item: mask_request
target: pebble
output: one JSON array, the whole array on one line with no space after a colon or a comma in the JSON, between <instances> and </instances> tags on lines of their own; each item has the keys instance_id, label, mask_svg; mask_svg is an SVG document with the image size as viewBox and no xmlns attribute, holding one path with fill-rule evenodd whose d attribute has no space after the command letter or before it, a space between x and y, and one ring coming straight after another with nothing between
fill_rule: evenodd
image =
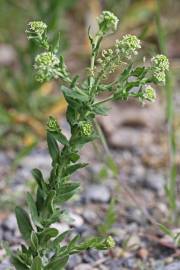
<instances>
[{"instance_id":1,"label":"pebble","mask_svg":"<svg viewBox=\"0 0 180 270\"><path fill-rule=\"evenodd\" d=\"M75 270L92 270L92 267L88 264L80 264L73 269Z\"/></svg>"},{"instance_id":2,"label":"pebble","mask_svg":"<svg viewBox=\"0 0 180 270\"><path fill-rule=\"evenodd\" d=\"M79 227L83 225L84 221L83 219L80 215L73 213L69 213L69 217L71 221L70 220L70 225L75 227Z\"/></svg>"},{"instance_id":3,"label":"pebble","mask_svg":"<svg viewBox=\"0 0 180 270\"><path fill-rule=\"evenodd\" d=\"M97 220L97 216L95 212L89 209L86 209L86 211L84 211L83 216L86 221L90 224L95 224Z\"/></svg>"},{"instance_id":4,"label":"pebble","mask_svg":"<svg viewBox=\"0 0 180 270\"><path fill-rule=\"evenodd\" d=\"M1 225L4 230L9 230L14 232L18 227L17 228L17 223L16 218L14 214L12 214L1 224L3 225Z\"/></svg>"},{"instance_id":5,"label":"pebble","mask_svg":"<svg viewBox=\"0 0 180 270\"><path fill-rule=\"evenodd\" d=\"M75 255L70 256L68 263L67 269L68 268L70 270L72 269L73 270L74 268L75 267L81 263L82 261L81 256L75 254Z\"/></svg>"},{"instance_id":6,"label":"pebble","mask_svg":"<svg viewBox=\"0 0 180 270\"><path fill-rule=\"evenodd\" d=\"M165 178L164 177L162 174L161 172L161 174L156 172L156 173L152 171L149 171L146 176L144 183L144 186L156 192L158 192L159 195L163 195L164 193Z\"/></svg>"},{"instance_id":7,"label":"pebble","mask_svg":"<svg viewBox=\"0 0 180 270\"><path fill-rule=\"evenodd\" d=\"M156 270L180 270L180 262L176 262L169 264L165 266L161 266L155 269Z\"/></svg>"},{"instance_id":8,"label":"pebble","mask_svg":"<svg viewBox=\"0 0 180 270\"><path fill-rule=\"evenodd\" d=\"M85 194L87 200L89 200L95 202L105 203L109 202L111 195L110 197L110 192L106 186L100 185L92 185L88 187Z\"/></svg>"},{"instance_id":9,"label":"pebble","mask_svg":"<svg viewBox=\"0 0 180 270\"><path fill-rule=\"evenodd\" d=\"M0 265L0 270L14 270L14 267L13 269L9 261L7 260L3 261Z\"/></svg>"}]
</instances>

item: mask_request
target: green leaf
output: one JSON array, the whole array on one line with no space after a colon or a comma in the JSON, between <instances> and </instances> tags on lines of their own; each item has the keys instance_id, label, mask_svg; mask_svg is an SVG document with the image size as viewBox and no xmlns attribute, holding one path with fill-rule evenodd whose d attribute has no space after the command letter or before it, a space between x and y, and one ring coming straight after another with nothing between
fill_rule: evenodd
<instances>
[{"instance_id":1,"label":"green leaf","mask_svg":"<svg viewBox=\"0 0 180 270\"><path fill-rule=\"evenodd\" d=\"M27 200L28 206L30 210L32 221L33 219L34 224L41 228L43 228L42 224L40 224L40 222L37 209L36 205L32 196L29 192L27 195Z\"/></svg>"},{"instance_id":2,"label":"green leaf","mask_svg":"<svg viewBox=\"0 0 180 270\"><path fill-rule=\"evenodd\" d=\"M46 186L45 182L43 178L43 176L40 170L36 168L32 170L32 174L35 179L37 183L40 188L41 189L46 192Z\"/></svg>"},{"instance_id":3,"label":"green leaf","mask_svg":"<svg viewBox=\"0 0 180 270\"><path fill-rule=\"evenodd\" d=\"M89 101L89 97L86 93L81 90L76 88L72 89L70 89L64 86L61 87L63 88L61 88L63 92L64 96L68 103L70 103L74 101L77 101L74 103L78 105L79 102L87 102Z\"/></svg>"},{"instance_id":4,"label":"green leaf","mask_svg":"<svg viewBox=\"0 0 180 270\"><path fill-rule=\"evenodd\" d=\"M67 108L66 114L66 118L68 122L72 125L75 125L76 123L76 118L77 110L75 110L75 108L69 105Z\"/></svg>"},{"instance_id":5,"label":"green leaf","mask_svg":"<svg viewBox=\"0 0 180 270\"><path fill-rule=\"evenodd\" d=\"M42 188L41 190L39 186L37 190L36 200L36 204L38 212L41 213L42 210L44 206L45 200L44 191L43 193Z\"/></svg>"},{"instance_id":6,"label":"green leaf","mask_svg":"<svg viewBox=\"0 0 180 270\"><path fill-rule=\"evenodd\" d=\"M66 137L61 131L60 129L58 132L51 132L51 133L57 141L58 141L63 145L68 145L69 143L68 139Z\"/></svg>"},{"instance_id":7,"label":"green leaf","mask_svg":"<svg viewBox=\"0 0 180 270\"><path fill-rule=\"evenodd\" d=\"M30 239L31 235L31 233L33 230L29 216L25 210L20 207L16 207L15 212L18 225L20 231L23 237L26 241Z\"/></svg>"},{"instance_id":8,"label":"green leaf","mask_svg":"<svg viewBox=\"0 0 180 270\"><path fill-rule=\"evenodd\" d=\"M57 192L56 201L57 203L61 203L67 201L69 199L74 195L76 191L80 186L80 184L76 183L64 183L66 184L61 184L61 187L55 191Z\"/></svg>"},{"instance_id":9,"label":"green leaf","mask_svg":"<svg viewBox=\"0 0 180 270\"><path fill-rule=\"evenodd\" d=\"M80 155L74 152L75 153L71 153L70 156L70 160L75 163L76 161L80 159Z\"/></svg>"},{"instance_id":10,"label":"green leaf","mask_svg":"<svg viewBox=\"0 0 180 270\"><path fill-rule=\"evenodd\" d=\"M122 73L120 76L118 81L120 82L125 81L128 79L131 74L132 66L132 64L130 64Z\"/></svg>"},{"instance_id":11,"label":"green leaf","mask_svg":"<svg viewBox=\"0 0 180 270\"><path fill-rule=\"evenodd\" d=\"M67 264L69 256L67 255L68 256L58 257L57 257L50 262L44 269L47 270L60 270Z\"/></svg>"},{"instance_id":12,"label":"green leaf","mask_svg":"<svg viewBox=\"0 0 180 270\"><path fill-rule=\"evenodd\" d=\"M80 235L76 235L70 242L68 246L69 251L73 250L75 247L77 242L80 238Z\"/></svg>"},{"instance_id":13,"label":"green leaf","mask_svg":"<svg viewBox=\"0 0 180 270\"><path fill-rule=\"evenodd\" d=\"M41 270L42 268L42 262L40 257L38 256L34 258L31 268L31 270Z\"/></svg>"},{"instance_id":14,"label":"green leaf","mask_svg":"<svg viewBox=\"0 0 180 270\"><path fill-rule=\"evenodd\" d=\"M115 205L115 200L113 199L112 198L111 202L108 207L103 224L101 224L98 228L99 232L102 234L108 234L112 228L112 227L115 223L117 219L117 217Z\"/></svg>"},{"instance_id":15,"label":"green leaf","mask_svg":"<svg viewBox=\"0 0 180 270\"><path fill-rule=\"evenodd\" d=\"M31 235L31 245L34 251L36 252L38 248L38 244L39 244L38 238L35 232L32 232Z\"/></svg>"},{"instance_id":16,"label":"green leaf","mask_svg":"<svg viewBox=\"0 0 180 270\"><path fill-rule=\"evenodd\" d=\"M145 67L138 67L130 73L132 74L130 75L135 76L141 79L141 78L145 77L145 75L147 71Z\"/></svg>"},{"instance_id":17,"label":"green leaf","mask_svg":"<svg viewBox=\"0 0 180 270\"><path fill-rule=\"evenodd\" d=\"M56 246L60 243L65 239L65 237L69 235L71 231L69 230L66 231L61 234L56 238L55 239L53 242L54 246Z\"/></svg>"},{"instance_id":18,"label":"green leaf","mask_svg":"<svg viewBox=\"0 0 180 270\"><path fill-rule=\"evenodd\" d=\"M159 224L159 226L161 230L162 231L166 234L164 235L168 235L173 238L174 236L172 231L164 225L163 224Z\"/></svg>"},{"instance_id":19,"label":"green leaf","mask_svg":"<svg viewBox=\"0 0 180 270\"><path fill-rule=\"evenodd\" d=\"M104 116L108 115L109 110L110 109L105 106L101 104L97 105L94 105L93 112L98 115L104 115Z\"/></svg>"},{"instance_id":20,"label":"green leaf","mask_svg":"<svg viewBox=\"0 0 180 270\"><path fill-rule=\"evenodd\" d=\"M66 170L65 175L66 176L73 174L75 171L81 168L83 168L89 164L87 163L76 163L78 164L69 165Z\"/></svg>"},{"instance_id":21,"label":"green leaf","mask_svg":"<svg viewBox=\"0 0 180 270\"><path fill-rule=\"evenodd\" d=\"M48 211L48 214L52 214L54 211L54 207L53 203L56 193L57 192L53 190L51 191L50 191L47 198L45 203L45 207Z\"/></svg>"},{"instance_id":22,"label":"green leaf","mask_svg":"<svg viewBox=\"0 0 180 270\"><path fill-rule=\"evenodd\" d=\"M57 161L57 160L59 156L59 150L58 145L55 138L54 137L50 132L47 132L47 140L49 152L52 158L52 159L54 162Z\"/></svg>"},{"instance_id":23,"label":"green leaf","mask_svg":"<svg viewBox=\"0 0 180 270\"><path fill-rule=\"evenodd\" d=\"M12 256L11 258L11 262L15 267L17 270L27 270L30 268L27 266L19 260L18 256Z\"/></svg>"},{"instance_id":24,"label":"green leaf","mask_svg":"<svg viewBox=\"0 0 180 270\"><path fill-rule=\"evenodd\" d=\"M53 228L45 228L43 232L39 233L39 240L41 245L43 245L47 244L48 241L52 238L56 237L58 235L59 231L57 229Z\"/></svg>"},{"instance_id":25,"label":"green leaf","mask_svg":"<svg viewBox=\"0 0 180 270\"><path fill-rule=\"evenodd\" d=\"M116 163L111 156L108 156L106 160L106 163L109 169L110 169L114 176L117 176L119 172L119 169Z\"/></svg>"}]
</instances>

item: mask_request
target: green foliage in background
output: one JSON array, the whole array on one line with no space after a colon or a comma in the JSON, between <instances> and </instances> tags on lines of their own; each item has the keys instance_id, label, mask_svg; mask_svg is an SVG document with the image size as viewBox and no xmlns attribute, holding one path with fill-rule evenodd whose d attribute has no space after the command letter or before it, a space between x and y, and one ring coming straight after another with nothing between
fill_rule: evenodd
<instances>
[{"instance_id":1,"label":"green foliage in background","mask_svg":"<svg viewBox=\"0 0 180 270\"><path fill-rule=\"evenodd\" d=\"M0 20L1 40L6 46L10 44L14 50L15 56L15 64L8 65L4 65L0 73L1 85L0 89L1 93L0 106L0 124L1 128L0 135L0 144L3 144L2 136L10 133L17 134L17 140L14 139L15 144L18 145L18 140L29 131L30 132L34 127L33 134L41 135L38 131L38 122L45 120L45 113L51 106L57 102L57 95L55 94L50 96L42 93L41 85L34 79L32 68L32 60L37 52L34 41L25 42L22 34L25 30L23 26L27 24L27 20L38 18L48 23L49 39L51 43L55 43L60 33L56 30L60 27L61 33L61 51L67 47L67 40L63 34L65 27L64 15L65 11L73 6L76 1L68 0L46 0L42 1L36 0L14 1L9 0L0 2ZM16 19L16 24L14 23L14 19ZM28 123L34 121L34 124ZM20 126L19 122L24 124ZM30 120L26 120L29 116ZM14 18L13 20L9 18Z\"/></svg>"}]
</instances>

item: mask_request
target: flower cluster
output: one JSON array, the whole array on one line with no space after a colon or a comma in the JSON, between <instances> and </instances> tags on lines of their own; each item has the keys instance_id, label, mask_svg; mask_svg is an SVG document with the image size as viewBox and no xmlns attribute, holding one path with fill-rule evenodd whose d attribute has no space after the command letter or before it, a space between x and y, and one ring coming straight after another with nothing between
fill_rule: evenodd
<instances>
[{"instance_id":1,"label":"flower cluster","mask_svg":"<svg viewBox=\"0 0 180 270\"><path fill-rule=\"evenodd\" d=\"M165 82L166 76L165 72L169 70L169 62L166 56L161 54L159 55L157 55L151 59L152 65L152 70L154 78L158 81L156 82L162 83L164 84Z\"/></svg>"},{"instance_id":2,"label":"flower cluster","mask_svg":"<svg viewBox=\"0 0 180 270\"><path fill-rule=\"evenodd\" d=\"M139 39L134 35L126 34L128 35L122 36L124 37L120 40L117 40L116 43L116 50L117 54L121 54L125 57L129 59L134 55L137 55L137 50L141 48L141 43Z\"/></svg>"},{"instance_id":3,"label":"flower cluster","mask_svg":"<svg viewBox=\"0 0 180 270\"><path fill-rule=\"evenodd\" d=\"M143 91L142 96L143 100L146 100L151 102L155 101L156 97L156 93L154 89L155 88L153 88L149 85L147 85Z\"/></svg>"},{"instance_id":4,"label":"flower cluster","mask_svg":"<svg viewBox=\"0 0 180 270\"><path fill-rule=\"evenodd\" d=\"M47 130L51 131L52 133L54 131L55 132L59 130L59 126L57 121L54 117L50 116L47 123Z\"/></svg>"},{"instance_id":5,"label":"flower cluster","mask_svg":"<svg viewBox=\"0 0 180 270\"><path fill-rule=\"evenodd\" d=\"M88 136L92 135L93 129L93 127L91 123L89 122L83 121L81 124L81 131L82 135L87 136Z\"/></svg>"},{"instance_id":6,"label":"flower cluster","mask_svg":"<svg viewBox=\"0 0 180 270\"><path fill-rule=\"evenodd\" d=\"M31 21L33 22L29 22L28 27L29 25L29 30L25 31L28 32L33 34L33 33L39 36L40 37L42 36L47 28L47 26L44 22L40 21Z\"/></svg>"},{"instance_id":7,"label":"flower cluster","mask_svg":"<svg viewBox=\"0 0 180 270\"><path fill-rule=\"evenodd\" d=\"M114 239L110 236L108 236L106 240L106 246L109 248L113 248L115 245L115 243Z\"/></svg>"},{"instance_id":8,"label":"flower cluster","mask_svg":"<svg viewBox=\"0 0 180 270\"><path fill-rule=\"evenodd\" d=\"M103 78L106 78L107 74L110 74L114 72L115 70L119 65L121 61L121 59L120 55L116 55L116 54L113 49L109 49L107 50L103 50L101 56L97 61L100 65L102 70L103 70Z\"/></svg>"},{"instance_id":9,"label":"flower cluster","mask_svg":"<svg viewBox=\"0 0 180 270\"><path fill-rule=\"evenodd\" d=\"M45 52L36 56L35 61L34 67L36 71L36 77L37 81L42 82L44 81L58 78L58 72L57 68L60 63L60 62L56 55L50 52Z\"/></svg>"},{"instance_id":10,"label":"flower cluster","mask_svg":"<svg viewBox=\"0 0 180 270\"><path fill-rule=\"evenodd\" d=\"M99 26L100 32L101 30L103 34L107 34L113 32L117 29L117 27L119 20L114 14L108 11L103 11L102 13L97 19Z\"/></svg>"}]
</instances>

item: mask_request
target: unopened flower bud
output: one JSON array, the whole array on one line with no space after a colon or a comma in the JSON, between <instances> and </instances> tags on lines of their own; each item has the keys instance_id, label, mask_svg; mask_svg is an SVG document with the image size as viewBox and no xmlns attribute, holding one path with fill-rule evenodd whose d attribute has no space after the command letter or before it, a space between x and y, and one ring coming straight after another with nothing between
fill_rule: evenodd
<instances>
[{"instance_id":1,"label":"unopened flower bud","mask_svg":"<svg viewBox=\"0 0 180 270\"><path fill-rule=\"evenodd\" d=\"M29 29L26 31L31 33L32 32L33 32L37 35L42 36L45 31L47 28L47 26L44 22L40 21L33 21L28 23Z\"/></svg>"},{"instance_id":2,"label":"unopened flower bud","mask_svg":"<svg viewBox=\"0 0 180 270\"><path fill-rule=\"evenodd\" d=\"M156 97L156 93L154 89L149 85L147 86L146 87L143 92L143 99L147 100L152 102L155 101Z\"/></svg>"},{"instance_id":3,"label":"unopened flower bud","mask_svg":"<svg viewBox=\"0 0 180 270\"><path fill-rule=\"evenodd\" d=\"M117 29L117 27L119 20L112 12L107 11L103 11L102 13L97 19L99 26L100 31L104 32L103 33L103 34L107 34L113 32Z\"/></svg>"},{"instance_id":4,"label":"unopened flower bud","mask_svg":"<svg viewBox=\"0 0 180 270\"><path fill-rule=\"evenodd\" d=\"M82 135L86 136L90 136L92 134L93 130L92 124L89 122L85 122L85 121L81 123L81 129Z\"/></svg>"},{"instance_id":5,"label":"unopened flower bud","mask_svg":"<svg viewBox=\"0 0 180 270\"><path fill-rule=\"evenodd\" d=\"M57 69L60 62L56 55L50 52L45 52L36 56L35 61L34 67L37 72L36 75L36 79L41 82L48 80L50 80L58 77L57 73Z\"/></svg>"},{"instance_id":6,"label":"unopened flower bud","mask_svg":"<svg viewBox=\"0 0 180 270\"><path fill-rule=\"evenodd\" d=\"M110 236L108 236L106 240L106 244L107 248L113 248L115 246L115 242L113 238Z\"/></svg>"},{"instance_id":7,"label":"unopened flower bud","mask_svg":"<svg viewBox=\"0 0 180 270\"><path fill-rule=\"evenodd\" d=\"M159 55L157 55L151 59L152 64L155 69L161 71L168 71L169 69L169 63L168 59L165 55L161 54Z\"/></svg>"},{"instance_id":8,"label":"unopened flower bud","mask_svg":"<svg viewBox=\"0 0 180 270\"><path fill-rule=\"evenodd\" d=\"M47 129L52 132L54 131L54 132L59 130L59 126L57 121L54 117L50 116L47 123Z\"/></svg>"}]
</instances>

